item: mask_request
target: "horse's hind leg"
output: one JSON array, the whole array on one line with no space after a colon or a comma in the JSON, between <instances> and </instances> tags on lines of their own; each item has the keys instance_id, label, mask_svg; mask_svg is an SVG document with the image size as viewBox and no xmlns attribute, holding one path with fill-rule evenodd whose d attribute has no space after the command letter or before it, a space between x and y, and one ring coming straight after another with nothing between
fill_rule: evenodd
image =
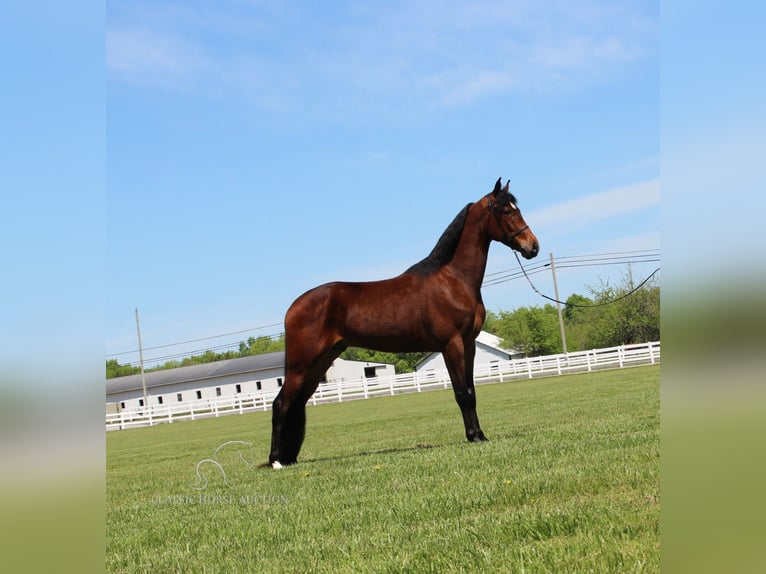
<instances>
[{"instance_id":1,"label":"horse's hind leg","mask_svg":"<svg viewBox=\"0 0 766 574\"><path fill-rule=\"evenodd\" d=\"M315 390L321 378L337 356L341 353L345 346L339 343L319 354L311 363L301 361L287 366L284 385L273 403L272 418L272 439L269 463L274 468L296 463L305 435L306 415L305 408L307 402Z\"/></svg>"},{"instance_id":2,"label":"horse's hind leg","mask_svg":"<svg viewBox=\"0 0 766 574\"><path fill-rule=\"evenodd\" d=\"M286 382L282 389L273 402L272 411L272 436L271 451L269 457L269 464L276 468L282 465L286 465L295 463L305 435L305 402L301 402L291 388L295 387L299 393L302 382L286 377Z\"/></svg>"}]
</instances>

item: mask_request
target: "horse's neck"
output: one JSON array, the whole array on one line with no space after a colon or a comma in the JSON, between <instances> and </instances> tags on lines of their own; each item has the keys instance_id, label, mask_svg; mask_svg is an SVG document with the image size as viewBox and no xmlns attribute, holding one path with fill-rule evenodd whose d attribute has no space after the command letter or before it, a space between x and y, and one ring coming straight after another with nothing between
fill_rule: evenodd
<instances>
[{"instance_id":1,"label":"horse's neck","mask_svg":"<svg viewBox=\"0 0 766 574\"><path fill-rule=\"evenodd\" d=\"M484 276L486 268L490 240L486 233L487 218L478 202L470 210L454 255L448 266L454 274L462 279L479 293Z\"/></svg>"}]
</instances>

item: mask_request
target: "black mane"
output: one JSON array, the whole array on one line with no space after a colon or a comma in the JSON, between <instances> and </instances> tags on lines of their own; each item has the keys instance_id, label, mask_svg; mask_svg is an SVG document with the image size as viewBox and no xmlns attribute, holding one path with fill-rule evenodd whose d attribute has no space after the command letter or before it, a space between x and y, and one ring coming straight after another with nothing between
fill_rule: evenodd
<instances>
[{"instance_id":1,"label":"black mane","mask_svg":"<svg viewBox=\"0 0 766 574\"><path fill-rule=\"evenodd\" d=\"M473 203L468 203L448 226L429 255L419 262L407 269L404 273L415 273L423 275L427 275L433 273L451 261L456 249L465 224L468 212Z\"/></svg>"}]
</instances>

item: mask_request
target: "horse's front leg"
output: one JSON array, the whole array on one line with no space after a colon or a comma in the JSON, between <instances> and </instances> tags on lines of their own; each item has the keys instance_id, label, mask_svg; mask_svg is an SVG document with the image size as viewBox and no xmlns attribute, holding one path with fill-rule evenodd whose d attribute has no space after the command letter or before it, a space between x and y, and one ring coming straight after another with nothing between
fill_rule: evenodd
<instances>
[{"instance_id":1,"label":"horse's front leg","mask_svg":"<svg viewBox=\"0 0 766 574\"><path fill-rule=\"evenodd\" d=\"M475 340L466 341L456 337L447 346L442 353L451 379L455 397L462 414L467 438L469 442L479 442L487 440L480 427L476 410L476 399L474 386L473 373L475 350Z\"/></svg>"}]
</instances>

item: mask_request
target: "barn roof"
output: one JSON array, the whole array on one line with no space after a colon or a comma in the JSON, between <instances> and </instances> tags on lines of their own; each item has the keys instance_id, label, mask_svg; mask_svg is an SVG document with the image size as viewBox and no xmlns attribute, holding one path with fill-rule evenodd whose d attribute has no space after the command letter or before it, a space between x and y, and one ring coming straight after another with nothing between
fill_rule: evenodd
<instances>
[{"instance_id":1,"label":"barn roof","mask_svg":"<svg viewBox=\"0 0 766 574\"><path fill-rule=\"evenodd\" d=\"M251 373L283 367L284 363L284 351L225 360L145 373L146 389L181 383L196 381L236 374ZM142 389L141 374L106 379L106 395Z\"/></svg>"}]
</instances>

